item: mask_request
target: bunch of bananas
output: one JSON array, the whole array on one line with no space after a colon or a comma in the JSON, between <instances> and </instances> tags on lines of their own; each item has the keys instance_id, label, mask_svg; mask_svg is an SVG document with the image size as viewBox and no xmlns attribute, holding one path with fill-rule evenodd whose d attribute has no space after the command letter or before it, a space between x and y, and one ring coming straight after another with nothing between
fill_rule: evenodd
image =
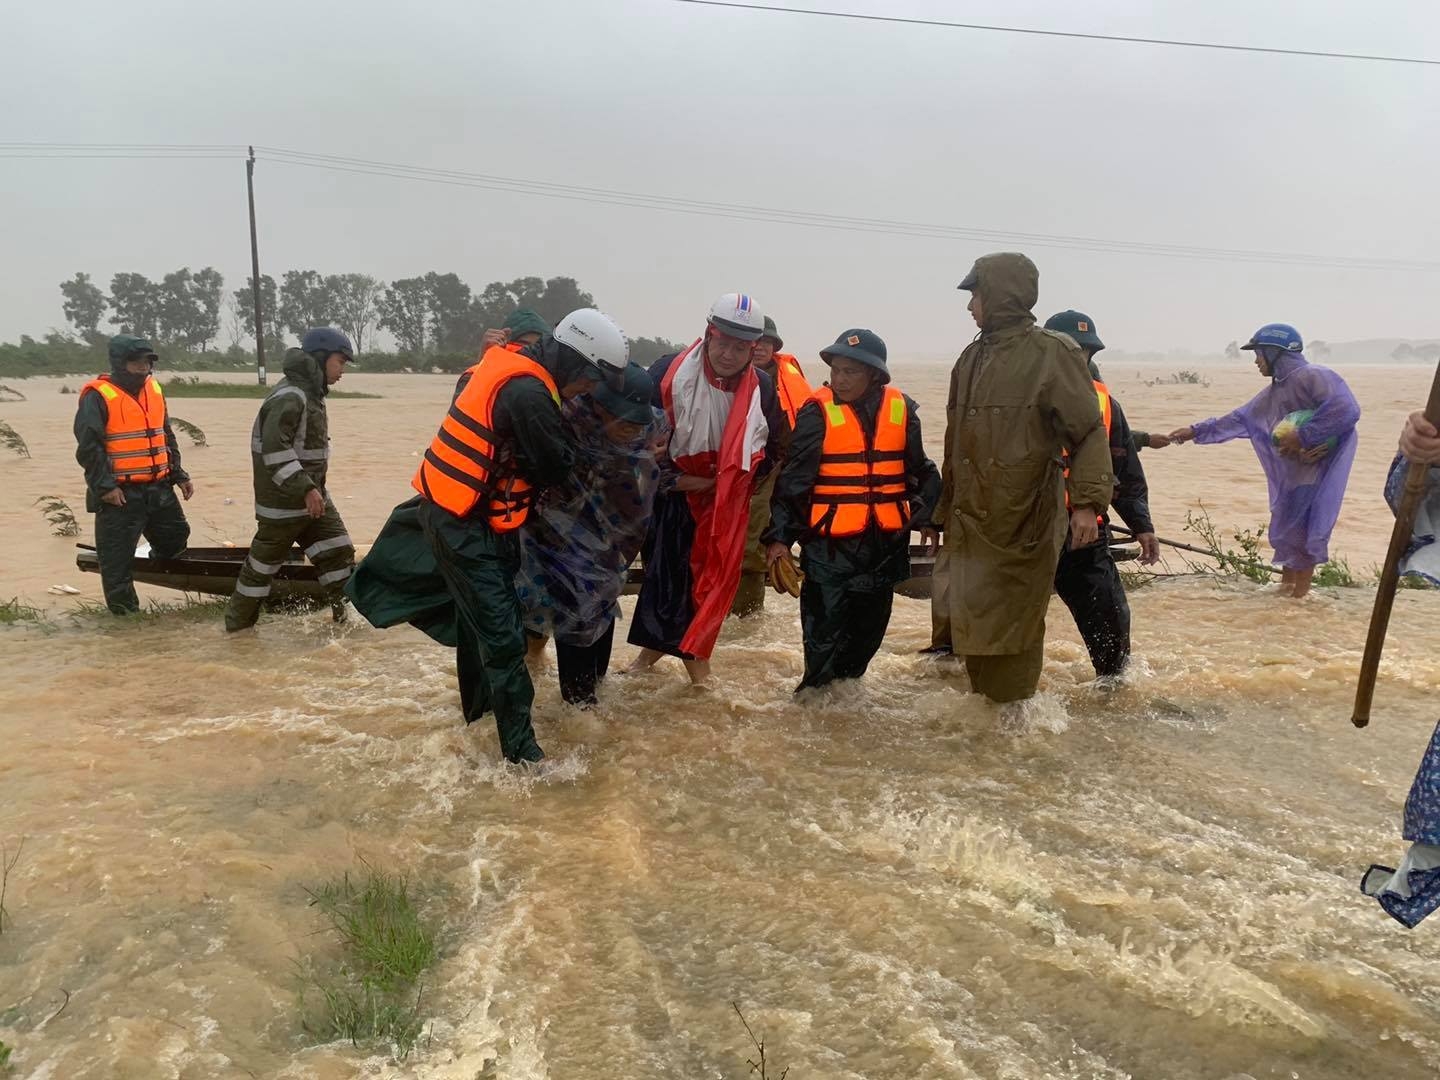
<instances>
[{"instance_id":1,"label":"bunch of bananas","mask_svg":"<svg viewBox=\"0 0 1440 1080\"><path fill-rule=\"evenodd\" d=\"M768 572L769 581L775 592L799 598L804 580L804 576L797 568L790 553L787 553L771 563Z\"/></svg>"}]
</instances>

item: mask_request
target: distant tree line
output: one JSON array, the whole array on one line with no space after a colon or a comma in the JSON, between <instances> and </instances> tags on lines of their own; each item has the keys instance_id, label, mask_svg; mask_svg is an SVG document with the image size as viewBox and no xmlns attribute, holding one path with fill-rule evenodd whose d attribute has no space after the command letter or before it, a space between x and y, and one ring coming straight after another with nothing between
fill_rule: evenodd
<instances>
[{"instance_id":1,"label":"distant tree line","mask_svg":"<svg viewBox=\"0 0 1440 1080\"><path fill-rule=\"evenodd\" d=\"M456 274L432 272L388 283L361 273L323 275L316 270L289 270L279 280L264 274L260 280L267 355L275 366L284 348L313 326L334 325L351 336L367 370L462 370L473 362L484 329L500 326L513 309L528 306L553 325L575 308L595 306L595 298L572 277L522 277L509 282L494 281L476 292ZM65 317L74 330L74 337L51 333L41 343L23 335L19 345L0 345L0 370L9 375L82 373L96 367L92 355L116 331L150 338L164 353L180 351L190 355L168 357L170 366L212 370L237 369L254 365L254 355L242 343L256 340L254 282L248 275L243 287L226 294L223 276L211 266L192 273L186 266L155 281L133 271L113 275L107 294L84 271L60 284ZM643 364L681 347L663 338L631 338L631 359ZM389 331L397 343L396 353L368 351L377 330Z\"/></svg>"}]
</instances>

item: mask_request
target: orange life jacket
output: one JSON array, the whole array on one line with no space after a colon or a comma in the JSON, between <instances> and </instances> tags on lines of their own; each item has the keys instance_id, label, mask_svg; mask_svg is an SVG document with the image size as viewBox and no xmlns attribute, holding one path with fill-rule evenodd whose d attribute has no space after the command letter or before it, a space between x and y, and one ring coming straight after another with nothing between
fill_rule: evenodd
<instances>
[{"instance_id":1,"label":"orange life jacket","mask_svg":"<svg viewBox=\"0 0 1440 1080\"><path fill-rule=\"evenodd\" d=\"M160 385L153 377L147 377L138 398L126 392L102 375L84 385L79 393L81 402L87 392L99 392L106 404L107 415L105 446L117 484L151 483L165 479L170 475L169 455L165 432L166 408Z\"/></svg>"},{"instance_id":2,"label":"orange life jacket","mask_svg":"<svg viewBox=\"0 0 1440 1080\"><path fill-rule=\"evenodd\" d=\"M773 358L775 365L774 379L780 403L786 413L793 428L799 409L811 396L813 392L794 355L776 353Z\"/></svg>"},{"instance_id":3,"label":"orange life jacket","mask_svg":"<svg viewBox=\"0 0 1440 1080\"><path fill-rule=\"evenodd\" d=\"M1103 382L1093 381L1107 438L1107 446L1112 431L1113 417L1113 409L1111 396L1107 386ZM1070 474L1068 451L1063 455L1066 463L1063 472L1067 480ZM1066 493L1066 509L1070 509L1071 505L1069 492L1067 486ZM1096 519L1103 521L1103 516Z\"/></svg>"},{"instance_id":4,"label":"orange life jacket","mask_svg":"<svg viewBox=\"0 0 1440 1080\"><path fill-rule=\"evenodd\" d=\"M539 363L498 345L487 350L480 362L469 369L470 379L451 406L412 480L412 486L429 500L460 517L466 517L481 503L486 523L496 534L516 530L526 521L537 492L516 470L512 459L502 462L494 428L494 405L503 386L516 377L529 376L540 379L559 408L560 397L554 379Z\"/></svg>"},{"instance_id":5,"label":"orange life jacket","mask_svg":"<svg viewBox=\"0 0 1440 1080\"><path fill-rule=\"evenodd\" d=\"M826 428L818 475L811 502L811 527L820 536L839 538L861 535L873 520L884 533L908 529L910 515L905 460L908 407L902 392L887 385L881 401L873 437L866 434L853 407L836 402L828 386L815 391L811 398L821 406Z\"/></svg>"}]
</instances>

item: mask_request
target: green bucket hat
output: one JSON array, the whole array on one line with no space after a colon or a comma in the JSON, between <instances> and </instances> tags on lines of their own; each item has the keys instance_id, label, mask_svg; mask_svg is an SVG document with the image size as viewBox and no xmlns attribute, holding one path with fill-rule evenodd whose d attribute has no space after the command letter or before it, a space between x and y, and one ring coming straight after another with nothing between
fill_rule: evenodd
<instances>
[{"instance_id":1,"label":"green bucket hat","mask_svg":"<svg viewBox=\"0 0 1440 1080\"><path fill-rule=\"evenodd\" d=\"M1093 320L1084 313L1071 309L1052 315L1044 325L1044 329L1065 334L1083 348L1087 348L1093 352L1098 352L1105 348L1104 344L1097 334Z\"/></svg>"},{"instance_id":2,"label":"green bucket hat","mask_svg":"<svg viewBox=\"0 0 1440 1080\"><path fill-rule=\"evenodd\" d=\"M112 337L109 342L108 357L113 371L123 370L126 360L139 357L156 361L158 357L151 342L147 339L133 335L121 334Z\"/></svg>"},{"instance_id":3,"label":"green bucket hat","mask_svg":"<svg viewBox=\"0 0 1440 1080\"><path fill-rule=\"evenodd\" d=\"M887 352L885 344L879 336L867 329L856 328L844 331L837 338L835 343L821 352L821 359L828 365L837 357L844 357L876 369L882 376L882 385L892 381L887 364Z\"/></svg>"},{"instance_id":4,"label":"green bucket hat","mask_svg":"<svg viewBox=\"0 0 1440 1080\"><path fill-rule=\"evenodd\" d=\"M784 348L784 344L783 340L780 336L774 319L767 315L764 318L764 329L761 336L761 340L767 339L771 340L775 343L774 347L777 351Z\"/></svg>"},{"instance_id":5,"label":"green bucket hat","mask_svg":"<svg viewBox=\"0 0 1440 1080\"><path fill-rule=\"evenodd\" d=\"M506 318L502 328L508 331L511 339L529 333L536 333L543 336L553 333L553 328L534 311L528 308L518 308L510 313Z\"/></svg>"}]
</instances>

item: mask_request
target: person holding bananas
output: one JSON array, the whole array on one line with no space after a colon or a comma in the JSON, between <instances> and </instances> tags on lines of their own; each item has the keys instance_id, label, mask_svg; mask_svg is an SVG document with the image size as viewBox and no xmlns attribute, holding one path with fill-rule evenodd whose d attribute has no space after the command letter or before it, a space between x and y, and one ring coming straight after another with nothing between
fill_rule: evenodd
<instances>
[{"instance_id":1,"label":"person holding bananas","mask_svg":"<svg viewBox=\"0 0 1440 1080\"><path fill-rule=\"evenodd\" d=\"M845 330L820 356L830 368L830 383L816 392L798 412L788 456L778 479L771 506L771 525L763 537L771 582L778 591L799 592L806 670L797 691L863 675L883 640L891 614L894 585L910 577L909 545L912 520L929 522L941 490L940 473L924 451L917 405L890 383L885 342L869 329ZM790 547L800 542L802 578L795 571Z\"/></svg>"}]
</instances>

